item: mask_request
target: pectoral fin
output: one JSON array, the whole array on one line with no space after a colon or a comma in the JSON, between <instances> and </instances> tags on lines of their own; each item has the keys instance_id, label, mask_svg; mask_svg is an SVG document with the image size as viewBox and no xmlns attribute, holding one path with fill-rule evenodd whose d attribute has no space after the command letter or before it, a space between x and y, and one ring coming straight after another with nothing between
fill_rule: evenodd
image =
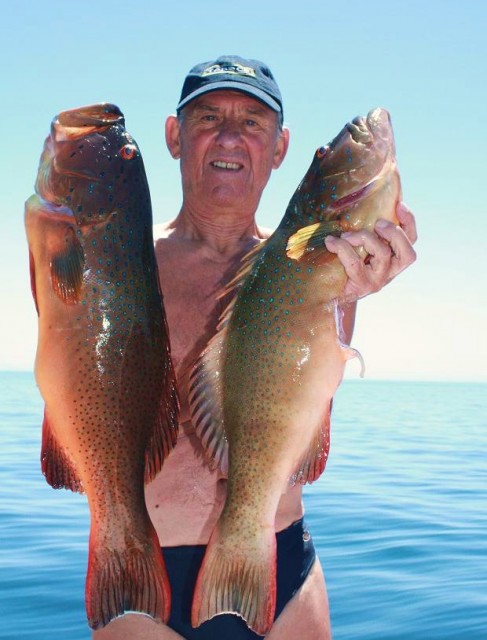
<instances>
[{"instance_id":1,"label":"pectoral fin","mask_svg":"<svg viewBox=\"0 0 487 640\"><path fill-rule=\"evenodd\" d=\"M38 317L39 315L39 308L37 298L36 284L35 275L35 263L33 255L29 249L29 261L30 277L31 289Z\"/></svg>"},{"instance_id":2,"label":"pectoral fin","mask_svg":"<svg viewBox=\"0 0 487 640\"><path fill-rule=\"evenodd\" d=\"M307 226L300 229L288 239L286 250L287 256L292 259L299 260L316 250L326 250L325 245L325 240L326 236L331 235L339 236L343 230L339 221L334 221L322 222Z\"/></svg>"},{"instance_id":3,"label":"pectoral fin","mask_svg":"<svg viewBox=\"0 0 487 640\"><path fill-rule=\"evenodd\" d=\"M60 446L54 434L48 417L47 410L45 410L42 431L41 467L48 483L54 488L66 488L75 492L84 493L84 489L74 465L65 452Z\"/></svg>"},{"instance_id":4,"label":"pectoral fin","mask_svg":"<svg viewBox=\"0 0 487 640\"><path fill-rule=\"evenodd\" d=\"M68 227L65 233L63 249L51 257L50 264L51 280L54 291L61 300L67 304L75 304L79 302L83 279L83 273L85 260L83 249L72 227Z\"/></svg>"}]
</instances>

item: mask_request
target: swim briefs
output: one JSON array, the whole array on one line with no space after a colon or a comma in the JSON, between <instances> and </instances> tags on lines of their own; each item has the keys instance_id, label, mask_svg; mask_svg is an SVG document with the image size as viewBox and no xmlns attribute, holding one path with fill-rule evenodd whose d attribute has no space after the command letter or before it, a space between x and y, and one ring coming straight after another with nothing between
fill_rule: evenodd
<instances>
[{"instance_id":1,"label":"swim briefs","mask_svg":"<svg viewBox=\"0 0 487 640\"><path fill-rule=\"evenodd\" d=\"M168 547L162 549L172 591L172 603L170 619L167 624L187 640L254 640L263 638L249 629L242 618L233 614L222 614L207 621L195 629L191 626L191 605L196 578L206 549L205 545ZM277 548L277 594L275 620L279 615L287 603L303 584L314 562L316 555L311 537L302 519L276 534Z\"/></svg>"}]
</instances>

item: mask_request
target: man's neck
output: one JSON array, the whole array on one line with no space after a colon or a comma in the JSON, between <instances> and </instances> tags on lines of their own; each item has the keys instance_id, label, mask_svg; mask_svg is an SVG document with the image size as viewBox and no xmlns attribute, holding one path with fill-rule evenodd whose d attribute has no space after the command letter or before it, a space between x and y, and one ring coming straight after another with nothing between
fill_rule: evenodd
<instances>
[{"instance_id":1,"label":"man's neck","mask_svg":"<svg viewBox=\"0 0 487 640\"><path fill-rule=\"evenodd\" d=\"M242 245L249 239L259 237L259 233L255 220L255 212L229 211L221 211L217 216L214 212L208 213L201 211L197 211L183 204L181 211L171 225L175 229L178 236L190 240L201 241L211 252L221 257L232 257L242 250Z\"/></svg>"}]
</instances>

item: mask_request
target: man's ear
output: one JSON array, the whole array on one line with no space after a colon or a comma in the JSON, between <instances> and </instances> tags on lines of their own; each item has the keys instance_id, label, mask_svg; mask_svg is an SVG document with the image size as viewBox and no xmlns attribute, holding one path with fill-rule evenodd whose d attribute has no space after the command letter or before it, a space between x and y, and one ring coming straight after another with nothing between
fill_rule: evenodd
<instances>
[{"instance_id":1,"label":"man's ear","mask_svg":"<svg viewBox=\"0 0 487 640\"><path fill-rule=\"evenodd\" d=\"M280 132L278 140L277 140L273 163L273 169L277 169L282 163L287 153L289 142L290 132L288 128L284 126L281 132Z\"/></svg>"},{"instance_id":2,"label":"man's ear","mask_svg":"<svg viewBox=\"0 0 487 640\"><path fill-rule=\"evenodd\" d=\"M171 155L174 159L180 159L180 129L178 117L174 115L169 115L166 121L165 128L165 133L166 143L169 151Z\"/></svg>"}]
</instances>

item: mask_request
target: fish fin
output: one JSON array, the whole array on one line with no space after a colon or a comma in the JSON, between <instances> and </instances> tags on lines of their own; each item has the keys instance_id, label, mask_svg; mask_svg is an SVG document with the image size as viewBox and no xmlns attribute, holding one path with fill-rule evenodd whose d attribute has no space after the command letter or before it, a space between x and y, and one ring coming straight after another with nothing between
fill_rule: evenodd
<instances>
[{"instance_id":1,"label":"fish fin","mask_svg":"<svg viewBox=\"0 0 487 640\"><path fill-rule=\"evenodd\" d=\"M356 349L346 345L341 345L344 352L345 359L348 360L356 358L360 359L359 360L361 365L360 376L362 379L365 375L365 362L363 357L360 352Z\"/></svg>"},{"instance_id":2,"label":"fish fin","mask_svg":"<svg viewBox=\"0 0 487 640\"><path fill-rule=\"evenodd\" d=\"M61 488L69 489L74 492L84 493L83 485L76 471L74 464L69 458L65 450L61 448L54 434L45 408L42 429L41 468L43 473L49 485L56 489Z\"/></svg>"},{"instance_id":3,"label":"fish fin","mask_svg":"<svg viewBox=\"0 0 487 640\"><path fill-rule=\"evenodd\" d=\"M89 626L95 630L103 628L113 619L122 615L126 612L137 612L147 614L159 622L167 622L170 614L171 596L170 584L155 530L150 541L136 542L122 550L110 548L108 544L100 545L100 549L96 549L90 536L90 550L86 582L85 601Z\"/></svg>"},{"instance_id":4,"label":"fish fin","mask_svg":"<svg viewBox=\"0 0 487 640\"><path fill-rule=\"evenodd\" d=\"M339 344L342 350L342 353L345 361L356 358L358 358L361 365L360 377L364 378L365 372L365 362L363 357L359 351L345 343L345 333L343 325L344 312L336 300L334 309L336 328Z\"/></svg>"},{"instance_id":5,"label":"fish fin","mask_svg":"<svg viewBox=\"0 0 487 640\"><path fill-rule=\"evenodd\" d=\"M299 464L296 472L291 476L290 481L291 485L311 483L318 479L324 471L328 457L330 445L330 419L332 400L326 412L324 420Z\"/></svg>"},{"instance_id":6,"label":"fish fin","mask_svg":"<svg viewBox=\"0 0 487 640\"><path fill-rule=\"evenodd\" d=\"M326 236L330 235L339 236L343 230L339 221L331 221L317 223L300 228L298 231L289 237L286 249L286 254L290 259L299 260L316 250L326 250L325 243Z\"/></svg>"},{"instance_id":7,"label":"fish fin","mask_svg":"<svg viewBox=\"0 0 487 640\"><path fill-rule=\"evenodd\" d=\"M134 394L134 401L130 408L126 406L126 417L135 424L140 423L140 428L145 430L144 473L144 480L146 484L155 478L161 469L165 460L176 444L178 432L179 405L174 368L171 358L167 324L160 298L148 311L147 323L153 325L147 330L144 322L132 322L130 335L125 344L123 361L121 370L120 385L124 394ZM134 370L140 372L137 383L134 382Z\"/></svg>"},{"instance_id":8,"label":"fish fin","mask_svg":"<svg viewBox=\"0 0 487 640\"><path fill-rule=\"evenodd\" d=\"M157 474L161 469L165 459L176 445L179 427L178 419L179 415L179 401L177 392L175 376L171 360L166 371L166 380L165 389L161 399L160 405L153 432L150 438L145 454L145 466L144 481L146 484L154 479Z\"/></svg>"},{"instance_id":9,"label":"fish fin","mask_svg":"<svg viewBox=\"0 0 487 640\"><path fill-rule=\"evenodd\" d=\"M203 448L208 457L212 469L219 468L226 474L228 470L228 444L224 427L221 370L221 365L225 348L227 330L224 326L210 341L205 349L196 362L191 373L189 383L189 401L192 421Z\"/></svg>"},{"instance_id":10,"label":"fish fin","mask_svg":"<svg viewBox=\"0 0 487 640\"><path fill-rule=\"evenodd\" d=\"M217 299L221 299L230 294L236 292L253 269L256 262L263 254L270 239L270 237L255 246L243 256L239 269L233 278L227 283L225 285L218 294ZM226 309L222 314L222 318L230 316L230 310ZM233 304L231 302L229 306Z\"/></svg>"},{"instance_id":11,"label":"fish fin","mask_svg":"<svg viewBox=\"0 0 487 640\"><path fill-rule=\"evenodd\" d=\"M145 230L144 247L144 260L146 271L152 270L156 283L155 293L157 306L160 306L159 318L163 326L163 333L166 338L164 360L165 365L164 380L164 391L162 395L158 416L158 424L146 454L145 482L151 481L160 470L165 459L176 445L179 427L180 404L174 366L171 354L168 323L163 301L163 295L160 281L160 277L155 256L152 226L148 225ZM159 452L155 461L154 459L154 451Z\"/></svg>"},{"instance_id":12,"label":"fish fin","mask_svg":"<svg viewBox=\"0 0 487 640\"><path fill-rule=\"evenodd\" d=\"M39 315L39 308L37 298L36 284L35 275L35 262L34 257L31 251L29 249L29 263L30 281L32 294L34 301L38 317Z\"/></svg>"},{"instance_id":13,"label":"fish fin","mask_svg":"<svg viewBox=\"0 0 487 640\"><path fill-rule=\"evenodd\" d=\"M83 249L72 227L67 227L66 234L64 240L65 246L62 251L51 257L50 264L51 280L54 292L65 304L75 304L79 302L83 279L84 262L85 262Z\"/></svg>"},{"instance_id":14,"label":"fish fin","mask_svg":"<svg viewBox=\"0 0 487 640\"><path fill-rule=\"evenodd\" d=\"M229 613L236 614L244 618L248 626L258 634L265 635L270 629L274 621L276 601L276 538L273 530L269 529L267 534L259 537L255 545L249 547L244 544L234 545L225 536L220 534L218 525L210 539L197 579L193 597L191 620L193 628L218 615Z\"/></svg>"},{"instance_id":15,"label":"fish fin","mask_svg":"<svg viewBox=\"0 0 487 640\"><path fill-rule=\"evenodd\" d=\"M171 355L168 324L163 301L163 297L153 245L152 227L148 226L145 231L143 264L146 273L152 272L156 281L154 306L159 310L153 314L153 321L162 323L162 333L166 337L163 360L165 364L163 391L154 429L146 450L145 459L145 471L144 480L146 484L154 479L157 474L161 469L165 459L176 445L178 435L180 406L174 367Z\"/></svg>"},{"instance_id":16,"label":"fish fin","mask_svg":"<svg viewBox=\"0 0 487 640\"><path fill-rule=\"evenodd\" d=\"M189 388L189 399L192 421L204 449L208 457L212 469L218 468L225 474L228 470L228 442L225 433L223 415L223 405L221 384L221 367L226 341L226 329L237 298L237 291L244 281L252 271L257 261L263 257L269 238L252 248L242 259L241 265L236 275L219 293L218 300L232 293L233 297L220 316L216 334L209 342L207 346L196 362L190 375Z\"/></svg>"}]
</instances>

